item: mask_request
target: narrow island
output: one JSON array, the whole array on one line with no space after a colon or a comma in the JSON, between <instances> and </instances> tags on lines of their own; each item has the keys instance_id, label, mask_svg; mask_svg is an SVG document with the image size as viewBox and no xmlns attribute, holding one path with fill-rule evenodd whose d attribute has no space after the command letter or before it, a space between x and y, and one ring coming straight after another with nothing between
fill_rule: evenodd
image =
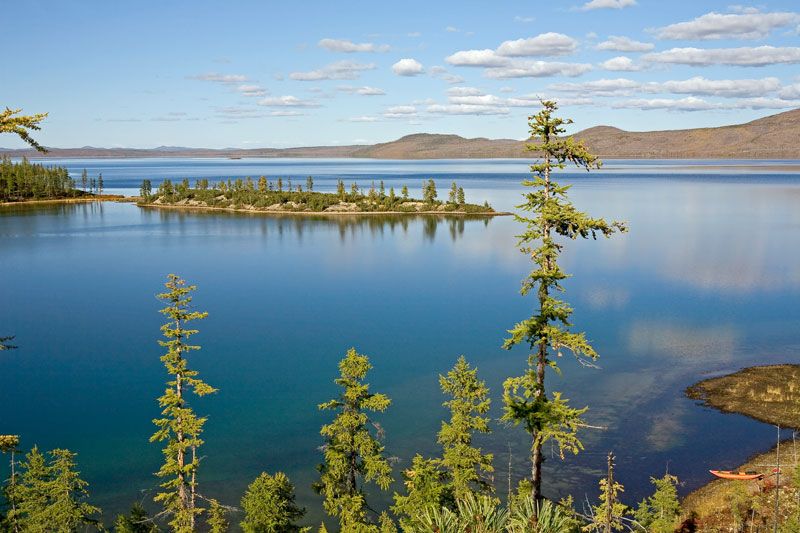
<instances>
[{"instance_id":1,"label":"narrow island","mask_svg":"<svg viewBox=\"0 0 800 533\"><path fill-rule=\"evenodd\" d=\"M683 501L684 512L693 517L700 531L772 531L777 509L779 523L783 524L781 531L800 531L800 469L798 465L798 444L794 438L780 442L769 451L751 458L735 470L741 472L761 472L765 476L759 481L736 481L717 479L690 493ZM800 365L781 364L746 368L734 373L701 381L686 390L687 396L705 405L727 413L738 413L763 422L785 428L800 428ZM773 470L775 464L781 464L779 478Z\"/></svg>"},{"instance_id":2,"label":"narrow island","mask_svg":"<svg viewBox=\"0 0 800 533\"><path fill-rule=\"evenodd\" d=\"M198 179L192 188L187 178L174 185L170 180L164 180L154 193L149 180L143 180L138 205L145 207L236 211L278 214L363 215L386 214L498 216L511 214L496 211L486 202L482 205L467 203L463 188L452 182L447 201L439 201L435 181L431 178L423 183L423 199L410 198L407 186L403 186L398 195L392 186L387 190L382 180L365 191L353 182L348 191L342 179L338 179L336 192L315 192L313 177L307 177L305 184L293 184L291 179L278 178L274 182L263 176L256 181L249 177L224 180L212 184L206 179Z\"/></svg>"}]
</instances>

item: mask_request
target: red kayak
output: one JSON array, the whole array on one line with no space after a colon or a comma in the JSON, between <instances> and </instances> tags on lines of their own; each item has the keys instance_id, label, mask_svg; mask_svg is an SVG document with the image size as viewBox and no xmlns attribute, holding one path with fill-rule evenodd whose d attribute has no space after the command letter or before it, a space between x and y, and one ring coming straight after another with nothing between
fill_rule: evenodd
<instances>
[{"instance_id":1,"label":"red kayak","mask_svg":"<svg viewBox=\"0 0 800 533\"><path fill-rule=\"evenodd\" d=\"M743 472L737 471L709 470L709 472L715 476L723 479L736 480L752 480L764 478L764 474L752 471Z\"/></svg>"}]
</instances>

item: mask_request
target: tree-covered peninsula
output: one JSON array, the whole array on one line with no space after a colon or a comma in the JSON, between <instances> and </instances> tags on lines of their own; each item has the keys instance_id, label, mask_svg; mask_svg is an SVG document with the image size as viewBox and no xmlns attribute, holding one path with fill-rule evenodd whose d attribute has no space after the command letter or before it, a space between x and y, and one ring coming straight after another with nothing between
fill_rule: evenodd
<instances>
[{"instance_id":1,"label":"tree-covered peninsula","mask_svg":"<svg viewBox=\"0 0 800 533\"><path fill-rule=\"evenodd\" d=\"M452 182L446 201L439 200L436 184L433 179L426 180L422 187L422 199L411 198L407 186L396 192L393 187L387 189L382 181L365 190L353 182L348 188L340 178L335 192L319 192L315 190L313 177L308 177L303 184L293 184L291 178L270 180L263 176L254 181L251 177L223 180L212 184L206 179L197 179L192 188L187 178L175 184L165 179L154 192L149 180L142 181L139 205L145 206L285 213L370 214L385 213L499 215L486 201L483 205L467 203L463 188Z\"/></svg>"}]
</instances>

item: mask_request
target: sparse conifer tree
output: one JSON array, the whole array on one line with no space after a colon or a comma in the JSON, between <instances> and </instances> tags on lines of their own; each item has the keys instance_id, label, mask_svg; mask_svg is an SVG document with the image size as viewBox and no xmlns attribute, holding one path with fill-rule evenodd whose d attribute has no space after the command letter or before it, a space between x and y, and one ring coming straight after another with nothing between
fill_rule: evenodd
<instances>
[{"instance_id":1,"label":"sparse conifer tree","mask_svg":"<svg viewBox=\"0 0 800 533\"><path fill-rule=\"evenodd\" d=\"M306 182L306 191L311 192L313 192L313 189L314 181L312 176L308 176Z\"/></svg>"},{"instance_id":2,"label":"sparse conifer tree","mask_svg":"<svg viewBox=\"0 0 800 533\"><path fill-rule=\"evenodd\" d=\"M89 180L87 170L84 168L81 175L81 179L82 189L86 192L87 185Z\"/></svg>"},{"instance_id":3,"label":"sparse conifer tree","mask_svg":"<svg viewBox=\"0 0 800 533\"><path fill-rule=\"evenodd\" d=\"M131 508L128 514L121 514L117 516L114 527L114 533L157 533L158 529L149 516L141 503L135 502Z\"/></svg>"},{"instance_id":4,"label":"sparse conifer tree","mask_svg":"<svg viewBox=\"0 0 800 533\"><path fill-rule=\"evenodd\" d=\"M655 492L640 503L634 515L637 522L649 532L654 533L673 533L676 529L677 524L681 514L681 510L676 487L678 483L678 477L668 474L661 478L651 478L651 482L655 487Z\"/></svg>"},{"instance_id":5,"label":"sparse conifer tree","mask_svg":"<svg viewBox=\"0 0 800 533\"><path fill-rule=\"evenodd\" d=\"M435 183L433 179L429 179L423 186L423 201L426 203L431 204L435 203L438 196Z\"/></svg>"},{"instance_id":6,"label":"sparse conifer tree","mask_svg":"<svg viewBox=\"0 0 800 533\"><path fill-rule=\"evenodd\" d=\"M159 399L162 417L153 421L158 428L151 438L151 442L166 442L163 450L165 461L156 475L166 480L161 485L163 491L154 496L155 501L162 504L166 513L172 516L170 524L174 532L187 533L194 531L196 518L203 510L197 506L197 484L196 475L199 464L198 449L203 443L200 437L206 418L198 417L187 402L186 395L190 392L202 397L217 391L197 377L198 372L189 368L186 356L191 351L200 350L199 346L188 344L188 339L199 331L187 328L190 322L206 318L207 313L190 310L192 298L191 293L197 288L172 273L165 284L167 291L157 296L168 305L160 311L169 320L160 328L167 340L158 343L168 350L161 358L170 377L165 392Z\"/></svg>"},{"instance_id":7,"label":"sparse conifer tree","mask_svg":"<svg viewBox=\"0 0 800 533\"><path fill-rule=\"evenodd\" d=\"M524 195L525 202L519 207L531 215L517 215L516 219L527 226L519 238L520 251L529 255L536 266L522 284L521 292L523 296L535 290L538 305L532 316L516 324L509 332L511 336L503 343L507 350L520 343L529 346L528 368L522 376L507 379L504 384L504 419L516 425L521 424L532 437L531 456L532 495L537 502L541 500L542 447L547 441L554 441L562 458L566 451L578 453L583 447L577 435L585 409L575 409L557 392L549 399L545 389L545 372L548 367L558 371L556 358L564 352L572 353L582 363L590 363L599 356L583 334L570 331L572 310L567 303L554 297L552 293L564 290L560 283L568 276L557 263L563 244L554 239L558 236L572 239L611 235L617 231L625 231L625 224L592 217L576 209L567 198L568 186L562 186L553 181L551 175L554 168L561 169L570 163L587 170L600 167L600 162L579 142L570 137L561 137L570 121L552 116L557 108L556 102L542 101L543 109L529 120L531 138L537 141L527 145L528 150L542 154L542 159L531 167L534 174L532 179L524 181L523 185L533 190Z\"/></svg>"},{"instance_id":8,"label":"sparse conifer tree","mask_svg":"<svg viewBox=\"0 0 800 533\"><path fill-rule=\"evenodd\" d=\"M260 176L258 182L258 191L262 193L266 193L268 189L267 184L267 180L265 176Z\"/></svg>"},{"instance_id":9,"label":"sparse conifer tree","mask_svg":"<svg viewBox=\"0 0 800 533\"><path fill-rule=\"evenodd\" d=\"M384 447L376 436L371 433L369 412L384 412L391 402L387 395L369 392L369 385L363 382L367 373L372 367L367 357L359 354L352 347L339 365L340 375L335 381L342 389L341 396L318 406L322 410L337 412L334 421L322 427L321 434L325 437L324 462L319 468L321 478L314 488L324 496L324 508L331 515L339 519L342 531L377 531L374 521L368 518L368 510L361 484L371 482L386 490L392 482L391 467L384 453Z\"/></svg>"},{"instance_id":10,"label":"sparse conifer tree","mask_svg":"<svg viewBox=\"0 0 800 533\"><path fill-rule=\"evenodd\" d=\"M344 200L345 194L345 188L343 180L339 179L337 181L337 195L339 196L340 200Z\"/></svg>"},{"instance_id":11,"label":"sparse conifer tree","mask_svg":"<svg viewBox=\"0 0 800 533\"><path fill-rule=\"evenodd\" d=\"M210 504L207 523L210 533L224 533L228 531L229 525L227 517L228 510L215 499L211 499Z\"/></svg>"},{"instance_id":12,"label":"sparse conifer tree","mask_svg":"<svg viewBox=\"0 0 800 533\"><path fill-rule=\"evenodd\" d=\"M140 195L143 200L148 201L152 193L152 185L150 179L143 179L140 189Z\"/></svg>"},{"instance_id":13,"label":"sparse conifer tree","mask_svg":"<svg viewBox=\"0 0 800 533\"><path fill-rule=\"evenodd\" d=\"M359 189L356 182L353 182L351 185L351 195L353 195L355 197L359 196Z\"/></svg>"},{"instance_id":14,"label":"sparse conifer tree","mask_svg":"<svg viewBox=\"0 0 800 533\"><path fill-rule=\"evenodd\" d=\"M473 446L472 441L474 433L489 433L489 417L485 416L488 412L490 407L489 391L484 382L477 378L477 369L471 368L462 355L454 367L445 375L439 375L439 381L442 392L452 398L442 404L450 410L450 420L442 423L438 436L438 441L443 447L442 465L449 475L455 499L461 499L474 492L492 493L492 485L485 475L493 472L492 454L484 454L481 449Z\"/></svg>"},{"instance_id":15,"label":"sparse conifer tree","mask_svg":"<svg viewBox=\"0 0 800 533\"><path fill-rule=\"evenodd\" d=\"M386 195L384 181L382 180L380 180L379 185L379 195L382 200Z\"/></svg>"},{"instance_id":16,"label":"sparse conifer tree","mask_svg":"<svg viewBox=\"0 0 800 533\"><path fill-rule=\"evenodd\" d=\"M278 192L282 192L283 190L283 182L282 178L279 177L277 181L277 188Z\"/></svg>"},{"instance_id":17,"label":"sparse conifer tree","mask_svg":"<svg viewBox=\"0 0 800 533\"><path fill-rule=\"evenodd\" d=\"M451 188L449 192L448 198L448 202L452 204L456 204L457 202L457 193L458 189L457 185L455 181L453 181L451 185Z\"/></svg>"},{"instance_id":18,"label":"sparse conifer tree","mask_svg":"<svg viewBox=\"0 0 800 533\"><path fill-rule=\"evenodd\" d=\"M464 189L461 187L458 188L457 197L457 202L460 206L464 206L466 202L465 200L465 196Z\"/></svg>"},{"instance_id":19,"label":"sparse conifer tree","mask_svg":"<svg viewBox=\"0 0 800 533\"><path fill-rule=\"evenodd\" d=\"M608 473L606 478L600 480L600 504L592 507L591 522L582 528L585 532L610 533L614 531L620 531L624 529L623 517L630 514L630 509L619 501L619 496L624 490L622 485L614 480L613 472L614 466L614 454L608 453Z\"/></svg>"},{"instance_id":20,"label":"sparse conifer tree","mask_svg":"<svg viewBox=\"0 0 800 533\"><path fill-rule=\"evenodd\" d=\"M6 107L5 111L0 111L0 133L11 133L15 134L28 144L40 152L47 152L47 150L30 136L30 131L37 131L41 129L39 124L47 117L48 113L44 113L27 116L25 115L13 116L21 113L22 109L11 109Z\"/></svg>"},{"instance_id":21,"label":"sparse conifer tree","mask_svg":"<svg viewBox=\"0 0 800 533\"><path fill-rule=\"evenodd\" d=\"M408 200L409 198L409 193L408 188L405 184L401 189L401 193L404 200Z\"/></svg>"}]
</instances>

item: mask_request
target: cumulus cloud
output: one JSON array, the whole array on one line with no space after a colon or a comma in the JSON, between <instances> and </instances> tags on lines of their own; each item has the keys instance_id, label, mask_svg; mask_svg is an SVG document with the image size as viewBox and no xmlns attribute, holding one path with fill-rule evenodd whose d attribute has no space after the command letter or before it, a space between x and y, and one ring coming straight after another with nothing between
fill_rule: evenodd
<instances>
[{"instance_id":1,"label":"cumulus cloud","mask_svg":"<svg viewBox=\"0 0 800 533\"><path fill-rule=\"evenodd\" d=\"M533 62L515 62L507 66L490 68L485 70L485 76L494 79L504 79L530 77L543 77L558 76L575 77L590 71L593 67L589 64L569 63L555 62L535 61Z\"/></svg>"},{"instance_id":2,"label":"cumulus cloud","mask_svg":"<svg viewBox=\"0 0 800 533\"><path fill-rule=\"evenodd\" d=\"M240 83L248 81L247 77L243 75L210 73L196 75L190 76L187 78L202 81L208 81L227 84L231 84Z\"/></svg>"},{"instance_id":3,"label":"cumulus cloud","mask_svg":"<svg viewBox=\"0 0 800 533\"><path fill-rule=\"evenodd\" d=\"M706 40L729 39L758 39L765 38L775 29L800 23L800 14L788 12L765 13L755 12L736 14L722 14L714 12L710 12L691 21L672 24L659 29L656 34L660 39L675 40Z\"/></svg>"},{"instance_id":4,"label":"cumulus cloud","mask_svg":"<svg viewBox=\"0 0 800 533\"><path fill-rule=\"evenodd\" d=\"M678 94L706 95L732 98L737 97L758 97L768 93L775 92L781 89L781 84L779 79L772 77L760 79L736 79L710 80L703 77L695 77L685 80L673 80L650 85L659 92L666 92Z\"/></svg>"},{"instance_id":5,"label":"cumulus cloud","mask_svg":"<svg viewBox=\"0 0 800 533\"><path fill-rule=\"evenodd\" d=\"M379 96L387 94L383 89L368 86L358 87L345 86L341 86L336 89L349 94L355 94L363 96Z\"/></svg>"},{"instance_id":6,"label":"cumulus cloud","mask_svg":"<svg viewBox=\"0 0 800 533\"><path fill-rule=\"evenodd\" d=\"M473 87L454 87L447 90L446 93L449 96L479 96L484 94L484 92L477 88Z\"/></svg>"},{"instance_id":7,"label":"cumulus cloud","mask_svg":"<svg viewBox=\"0 0 800 533\"><path fill-rule=\"evenodd\" d=\"M605 61L600 64L601 68L611 71L637 71L642 69L641 65L637 65L630 58L623 56L618 56Z\"/></svg>"},{"instance_id":8,"label":"cumulus cloud","mask_svg":"<svg viewBox=\"0 0 800 533\"><path fill-rule=\"evenodd\" d=\"M556 56L567 55L573 53L577 48L577 41L569 36L560 33L548 32L529 38L505 41L499 45L496 51L500 56L515 57Z\"/></svg>"},{"instance_id":9,"label":"cumulus cloud","mask_svg":"<svg viewBox=\"0 0 800 533\"><path fill-rule=\"evenodd\" d=\"M384 117L392 119L405 119L417 116L417 110L416 106L410 105L401 105L397 106L388 107L383 114Z\"/></svg>"},{"instance_id":10,"label":"cumulus cloud","mask_svg":"<svg viewBox=\"0 0 800 533\"><path fill-rule=\"evenodd\" d=\"M661 98L655 99L636 99L613 103L612 108L630 108L644 110L657 110L698 111L717 109L721 107L717 104L708 102L702 99L694 97L687 97L680 99L665 99Z\"/></svg>"},{"instance_id":11,"label":"cumulus cloud","mask_svg":"<svg viewBox=\"0 0 800 533\"><path fill-rule=\"evenodd\" d=\"M319 107L320 104L312 100L301 99L297 97L289 95L284 96L272 97L264 98L257 103L262 106L273 107Z\"/></svg>"},{"instance_id":12,"label":"cumulus cloud","mask_svg":"<svg viewBox=\"0 0 800 533\"><path fill-rule=\"evenodd\" d=\"M358 122L362 123L369 122L376 122L380 120L378 117L372 116L358 116L354 117L351 117L347 119L347 121L352 122Z\"/></svg>"},{"instance_id":13,"label":"cumulus cloud","mask_svg":"<svg viewBox=\"0 0 800 533\"><path fill-rule=\"evenodd\" d=\"M457 84L462 83L465 81L463 77L450 73L446 68L439 66L433 66L428 70L431 76L444 81L449 84Z\"/></svg>"},{"instance_id":14,"label":"cumulus cloud","mask_svg":"<svg viewBox=\"0 0 800 533\"><path fill-rule=\"evenodd\" d=\"M318 46L333 52L347 53L364 52L387 52L391 48L387 45L378 45L371 43L355 43L348 40L326 38L318 41Z\"/></svg>"},{"instance_id":15,"label":"cumulus cloud","mask_svg":"<svg viewBox=\"0 0 800 533\"><path fill-rule=\"evenodd\" d=\"M779 97L786 100L793 99L800 99L800 82L792 85L782 88L779 93Z\"/></svg>"},{"instance_id":16,"label":"cumulus cloud","mask_svg":"<svg viewBox=\"0 0 800 533\"><path fill-rule=\"evenodd\" d=\"M449 56L445 59L447 63L455 66L478 67L497 67L507 65L512 61L509 58L500 56L495 50L489 49L483 49L481 50L469 50L459 51Z\"/></svg>"},{"instance_id":17,"label":"cumulus cloud","mask_svg":"<svg viewBox=\"0 0 800 533\"><path fill-rule=\"evenodd\" d=\"M629 95L643 87L641 83L636 81L624 78L618 78L616 79L603 79L580 83L558 83L549 85L549 89L561 92L589 94L600 96Z\"/></svg>"},{"instance_id":18,"label":"cumulus cloud","mask_svg":"<svg viewBox=\"0 0 800 533\"><path fill-rule=\"evenodd\" d=\"M607 40L598 44L595 48L598 50L628 52L644 52L652 50L654 48L654 44L637 41L625 36L610 36Z\"/></svg>"},{"instance_id":19,"label":"cumulus cloud","mask_svg":"<svg viewBox=\"0 0 800 533\"><path fill-rule=\"evenodd\" d=\"M294 72L289 75L290 79L300 81L339 80L350 80L357 79L363 71L376 69L375 63L361 63L344 60L332 63L320 69L304 72Z\"/></svg>"},{"instance_id":20,"label":"cumulus cloud","mask_svg":"<svg viewBox=\"0 0 800 533\"><path fill-rule=\"evenodd\" d=\"M583 5L580 9L582 10L605 9L621 9L627 7L634 6L637 4L636 0L591 0Z\"/></svg>"},{"instance_id":21,"label":"cumulus cloud","mask_svg":"<svg viewBox=\"0 0 800 533\"><path fill-rule=\"evenodd\" d=\"M655 63L692 65L693 66L706 66L716 64L738 66L763 66L777 64L791 64L800 63L800 47L775 47L766 45L755 47L723 48L712 49L688 48L673 48L665 51L647 54L643 56L643 60Z\"/></svg>"},{"instance_id":22,"label":"cumulus cloud","mask_svg":"<svg viewBox=\"0 0 800 533\"><path fill-rule=\"evenodd\" d=\"M251 97L261 97L265 96L269 92L262 87L258 85L250 84L243 84L236 88L237 92L238 92L244 96Z\"/></svg>"},{"instance_id":23,"label":"cumulus cloud","mask_svg":"<svg viewBox=\"0 0 800 533\"><path fill-rule=\"evenodd\" d=\"M429 113L433 114L456 115L508 115L509 109L505 107L493 105L469 104L435 104L430 106L425 110Z\"/></svg>"},{"instance_id":24,"label":"cumulus cloud","mask_svg":"<svg viewBox=\"0 0 800 533\"><path fill-rule=\"evenodd\" d=\"M422 64L413 58L403 58L392 65L392 70L396 75L403 76L415 76L423 73L424 69Z\"/></svg>"}]
</instances>

